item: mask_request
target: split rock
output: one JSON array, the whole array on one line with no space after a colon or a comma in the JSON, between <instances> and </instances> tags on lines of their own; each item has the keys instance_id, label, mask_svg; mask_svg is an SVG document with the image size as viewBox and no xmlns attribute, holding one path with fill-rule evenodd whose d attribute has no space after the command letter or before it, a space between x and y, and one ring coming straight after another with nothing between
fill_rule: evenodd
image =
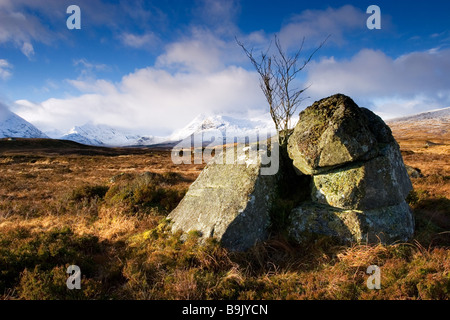
<instances>
[{"instance_id":1,"label":"split rock","mask_svg":"<svg viewBox=\"0 0 450 320\"><path fill-rule=\"evenodd\" d=\"M325 204L344 209L351 209L366 210L395 205L403 202L413 188L402 159L398 145L394 142L384 147L381 151L382 155L365 162L358 162L331 171L326 173L313 176L312 183L312 199L316 202Z\"/></svg>"},{"instance_id":2,"label":"split rock","mask_svg":"<svg viewBox=\"0 0 450 320\"><path fill-rule=\"evenodd\" d=\"M303 174L316 174L324 172L341 165L359 160L366 160L377 156L377 144L382 141L386 143L392 141L390 130L380 118L367 109L359 108L351 98L341 94L337 94L316 102L301 112L299 120L288 142L288 151L295 167Z\"/></svg>"}]
</instances>

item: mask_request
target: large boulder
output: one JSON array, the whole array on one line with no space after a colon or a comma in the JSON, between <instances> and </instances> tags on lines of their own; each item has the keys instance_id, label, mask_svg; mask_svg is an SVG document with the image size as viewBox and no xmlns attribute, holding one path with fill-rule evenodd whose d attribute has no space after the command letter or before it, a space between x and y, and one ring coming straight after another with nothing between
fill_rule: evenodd
<instances>
[{"instance_id":1,"label":"large boulder","mask_svg":"<svg viewBox=\"0 0 450 320\"><path fill-rule=\"evenodd\" d=\"M390 130L380 118L367 109L359 108L350 97L340 94L320 100L301 112L299 120L288 142L288 151L295 167L303 174L315 174L324 172L341 165L359 160L365 160L375 157L378 153L377 144L382 141L387 144L393 140Z\"/></svg>"},{"instance_id":2,"label":"large boulder","mask_svg":"<svg viewBox=\"0 0 450 320\"><path fill-rule=\"evenodd\" d=\"M234 155L228 151L219 155L215 160L208 163L197 179L190 187L187 193L177 207L167 217L173 222L172 231L181 230L186 233L190 231L198 231L203 239L210 237L216 238L226 247L232 250L239 251L246 250L257 242L265 240L267 235L267 229L270 223L269 211L271 207L278 177L277 175L264 175L260 173L264 165L264 151L252 156L248 153L242 154L234 160Z\"/></svg>"},{"instance_id":3,"label":"large boulder","mask_svg":"<svg viewBox=\"0 0 450 320\"><path fill-rule=\"evenodd\" d=\"M278 151L278 145L268 151L251 152L258 144L243 148L240 144L222 153L206 166L178 206L168 217L172 222L172 231L198 231L202 239L214 237L231 250L242 251L267 238L269 224L287 234L300 243L312 235L323 235L336 237L345 242L390 242L408 240L414 232L414 220L405 199L412 188L399 148L388 126L370 110L358 107L350 97L339 94L316 102L300 113L300 119L288 141L288 155L284 151L273 158L274 151ZM295 203L296 207L287 218L284 211L276 212L276 208L283 199L290 203ZM270 153L271 164L276 163L275 168L267 168ZM276 174L279 164L281 173ZM273 225L282 220L279 226ZM189 152L187 159L191 159Z\"/></svg>"},{"instance_id":4,"label":"large boulder","mask_svg":"<svg viewBox=\"0 0 450 320\"><path fill-rule=\"evenodd\" d=\"M291 222L287 232L292 238L298 242L305 242L318 235L329 236L338 239L342 242L348 242L391 243L397 241L406 241L411 238L414 232L414 221L408 205L405 201L395 205L369 210L346 210L312 202L303 204L292 211L290 216Z\"/></svg>"},{"instance_id":5,"label":"large boulder","mask_svg":"<svg viewBox=\"0 0 450 320\"><path fill-rule=\"evenodd\" d=\"M319 203L328 204L334 207L345 209L351 209L366 210L395 205L403 202L412 189L412 185L402 159L400 151L397 144L394 142L387 145L380 151L382 155L364 162L358 162L338 168L326 173L314 175L312 181L312 191L311 195L313 200Z\"/></svg>"},{"instance_id":6,"label":"large boulder","mask_svg":"<svg viewBox=\"0 0 450 320\"><path fill-rule=\"evenodd\" d=\"M413 218L405 199L412 189L412 185L402 159L400 149L389 128L382 119L368 109L360 108L348 97L338 94L317 102L300 113L300 118L288 143L288 150L294 166L302 174L311 175L311 203L303 203L292 212L289 232L298 241L307 233L335 236L342 240L363 241L378 241L389 242L408 239L412 234L414 228Z\"/></svg>"}]
</instances>

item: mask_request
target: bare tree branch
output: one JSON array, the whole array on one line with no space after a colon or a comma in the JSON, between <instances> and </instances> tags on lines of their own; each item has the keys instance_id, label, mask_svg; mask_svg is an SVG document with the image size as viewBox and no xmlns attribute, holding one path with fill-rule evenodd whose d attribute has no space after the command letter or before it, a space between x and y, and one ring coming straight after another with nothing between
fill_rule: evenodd
<instances>
[{"instance_id":1,"label":"bare tree branch","mask_svg":"<svg viewBox=\"0 0 450 320\"><path fill-rule=\"evenodd\" d=\"M274 39L276 50L276 54L269 55L271 44L265 52L261 52L257 59L253 53L253 49L249 50L236 37L236 42L243 50L255 68L260 78L260 86L264 94L269 105L270 114L275 124L276 129L280 134L280 145L286 145L289 134L290 126L290 121L300 104L305 98L301 98L302 94L310 87L308 86L302 89L296 88L292 88L292 84L298 73L302 71L307 65L320 48L322 48L330 36L329 36L313 51L303 63L299 65L298 61L303 50L305 39L303 37L300 47L293 55L289 56L283 49L278 37L274 35Z\"/></svg>"}]
</instances>

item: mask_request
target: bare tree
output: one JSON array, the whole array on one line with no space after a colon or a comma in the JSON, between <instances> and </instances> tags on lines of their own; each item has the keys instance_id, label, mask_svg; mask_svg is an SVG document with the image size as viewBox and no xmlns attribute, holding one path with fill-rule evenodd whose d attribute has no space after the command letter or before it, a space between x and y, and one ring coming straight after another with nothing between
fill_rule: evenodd
<instances>
[{"instance_id":1,"label":"bare tree","mask_svg":"<svg viewBox=\"0 0 450 320\"><path fill-rule=\"evenodd\" d=\"M260 86L264 94L269 105L270 114L275 124L276 129L279 133L279 142L281 146L286 146L290 130L290 121L297 109L300 103L305 99L301 96L310 86L302 89L293 87L293 82L299 72L303 70L311 60L315 53L323 46L330 36L327 37L308 57L303 63L299 63L299 59L303 49L305 39L304 37L299 49L292 55L288 55L282 47L278 37L274 36L276 51L273 55L269 55L271 44L265 52L261 52L259 57L255 57L253 50L249 50L236 38L237 43L244 51L259 75L260 79Z\"/></svg>"}]
</instances>

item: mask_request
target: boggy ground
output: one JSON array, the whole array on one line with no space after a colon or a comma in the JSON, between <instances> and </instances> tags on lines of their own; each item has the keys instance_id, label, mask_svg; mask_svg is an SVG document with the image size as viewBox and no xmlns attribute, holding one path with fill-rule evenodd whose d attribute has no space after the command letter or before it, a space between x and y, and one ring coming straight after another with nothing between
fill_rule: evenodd
<instances>
[{"instance_id":1,"label":"boggy ground","mask_svg":"<svg viewBox=\"0 0 450 320\"><path fill-rule=\"evenodd\" d=\"M212 241L205 246L197 246L195 232L184 242L169 232L165 217L177 205L189 186L203 169L203 165L173 165L168 151L143 149L111 149L86 147L76 144L44 140L0 140L0 298L5 299L449 299L450 281L450 146L449 140L417 139L397 135L405 163L420 170L423 177L412 178L414 190L408 198L416 220L416 235L409 243L341 246L328 238L318 238L313 242L301 246L291 243L281 235L274 233L268 241L257 245L245 253L231 253ZM73 264L80 266L83 277L81 290L68 290L66 268ZM381 267L381 290L369 290L366 285L367 277L366 270L371 264ZM280 204L280 210L287 209Z\"/></svg>"}]
</instances>

